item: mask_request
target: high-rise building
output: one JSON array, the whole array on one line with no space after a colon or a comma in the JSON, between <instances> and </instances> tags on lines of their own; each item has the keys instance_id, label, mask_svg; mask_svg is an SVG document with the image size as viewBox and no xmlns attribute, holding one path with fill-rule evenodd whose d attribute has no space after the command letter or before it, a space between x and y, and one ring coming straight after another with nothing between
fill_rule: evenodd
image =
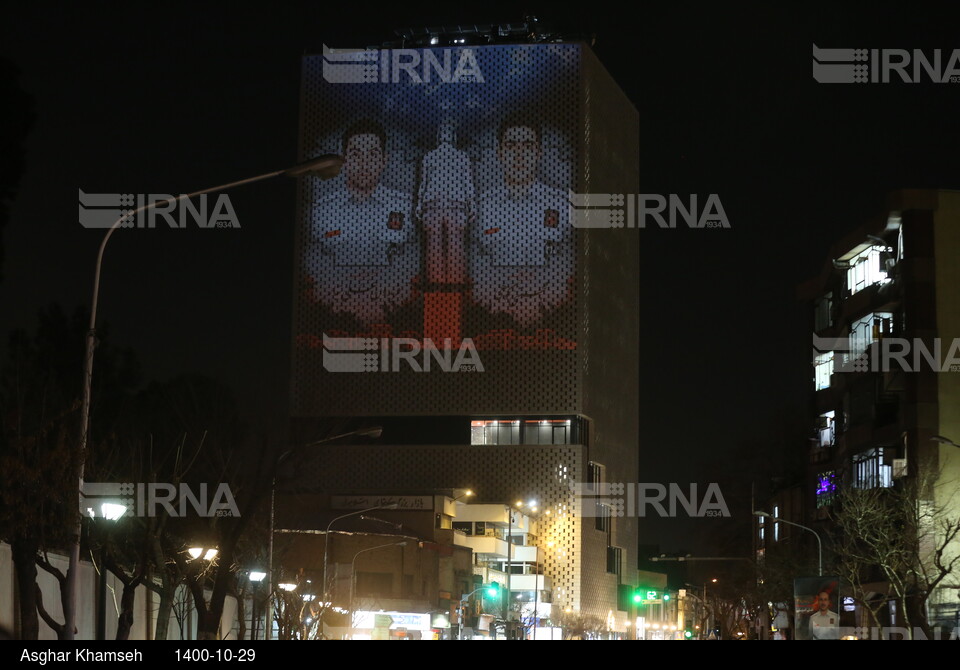
<instances>
[{"instance_id":1,"label":"high-rise building","mask_svg":"<svg viewBox=\"0 0 960 670\"><path fill-rule=\"evenodd\" d=\"M932 549L938 545L945 550L939 561L948 562L960 553L960 541L944 543L942 521L960 522L960 500L956 485L960 471L960 377L960 270L955 260L960 250L960 191L909 190L892 193L881 213L833 245L821 274L802 285L801 294L814 308L814 374L811 380L816 424L811 446L808 485L808 522L825 531L838 512L838 497L844 488L894 491L908 485L916 487L918 505L940 510L938 519L920 514L923 562L928 569L933 565ZM938 588L927 603L931 624L954 627L958 606L956 588ZM878 570L872 596L880 601L897 598ZM910 620L899 613L885 622L900 627Z\"/></svg>"},{"instance_id":2,"label":"high-rise building","mask_svg":"<svg viewBox=\"0 0 960 670\"><path fill-rule=\"evenodd\" d=\"M334 421L383 426L379 443L326 446L300 479L327 493L474 489L479 503L537 500L538 540L554 590L541 596L569 617L599 621L603 630L623 636L632 624L617 603L621 587L636 584L637 521L623 505L623 487L638 477L638 233L632 223L638 190L638 114L590 49L582 43L542 43L344 52L327 50L302 61L301 159L331 152L345 157L340 176L327 182L306 178L300 189L294 320L292 414L295 440L310 441Z\"/></svg>"}]
</instances>

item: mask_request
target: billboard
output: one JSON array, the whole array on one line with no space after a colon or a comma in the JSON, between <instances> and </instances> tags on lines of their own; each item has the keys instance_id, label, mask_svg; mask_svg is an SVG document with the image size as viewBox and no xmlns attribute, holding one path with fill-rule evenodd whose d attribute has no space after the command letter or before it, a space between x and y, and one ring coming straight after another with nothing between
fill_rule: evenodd
<instances>
[{"instance_id":1,"label":"billboard","mask_svg":"<svg viewBox=\"0 0 960 670\"><path fill-rule=\"evenodd\" d=\"M515 411L572 411L578 403L575 379L557 385L557 375L577 369L581 328L578 271L578 232L570 222L568 192L579 190L584 122L581 44L543 44L322 53L303 60L301 115L301 159L334 152L345 160L339 176L326 182L309 176L301 182L298 215L293 355L293 416L475 413L513 407Z\"/></svg>"},{"instance_id":2,"label":"billboard","mask_svg":"<svg viewBox=\"0 0 960 670\"><path fill-rule=\"evenodd\" d=\"M817 577L799 577L794 580L795 619L796 625L795 640L840 640L839 588L840 580L838 576L819 576Z\"/></svg>"}]
</instances>

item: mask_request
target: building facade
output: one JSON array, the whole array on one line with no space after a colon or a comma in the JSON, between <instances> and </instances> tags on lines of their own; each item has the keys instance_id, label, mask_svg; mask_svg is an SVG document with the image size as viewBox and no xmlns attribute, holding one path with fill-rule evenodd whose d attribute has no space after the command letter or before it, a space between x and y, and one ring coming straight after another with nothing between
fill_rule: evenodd
<instances>
[{"instance_id":1,"label":"building facade","mask_svg":"<svg viewBox=\"0 0 960 670\"><path fill-rule=\"evenodd\" d=\"M913 485L918 491L919 504L938 510L939 519L954 522L960 518L956 481L960 481L960 449L951 443L960 441L960 274L955 259L960 249L960 191L910 191L893 192L881 214L834 244L821 273L801 286L801 295L813 308L813 374L811 385L814 419L806 498L806 521L825 534L836 529L830 520L838 514L838 497L845 488L899 490ZM959 574L957 568L932 594L926 606L930 625L957 626ZM942 543L939 521L930 518L920 533L932 547ZM889 586L876 574L875 598L892 598ZM949 561L958 556L960 541L947 542L942 560ZM892 625L904 625L893 604L887 621ZM932 553L923 557L929 567L934 559Z\"/></svg>"},{"instance_id":2,"label":"building facade","mask_svg":"<svg viewBox=\"0 0 960 670\"><path fill-rule=\"evenodd\" d=\"M382 438L375 443L319 447L316 467L302 473L318 490L335 493L473 488L480 504L536 499L540 508L538 540L553 606L608 623L611 636L624 634L628 621L618 605L618 588L636 579L636 521L602 496L597 485L635 482L638 475L638 230L629 226L633 194L638 192L638 114L587 46L573 42L375 52L369 81L338 81L332 65L370 66L371 61L331 53L304 59L300 146L304 159L326 152L345 155L342 176L326 184L306 182L301 186L294 324L292 413L294 441L309 442L333 420L384 426ZM571 204L571 194L601 194L600 209L586 212ZM398 63L416 61L416 82Z\"/></svg>"}]
</instances>

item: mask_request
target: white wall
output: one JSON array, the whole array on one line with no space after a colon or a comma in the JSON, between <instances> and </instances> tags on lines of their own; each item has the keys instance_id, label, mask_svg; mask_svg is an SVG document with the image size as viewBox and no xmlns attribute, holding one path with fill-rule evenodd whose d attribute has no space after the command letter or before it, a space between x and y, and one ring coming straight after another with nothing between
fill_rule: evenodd
<instances>
[{"instance_id":1,"label":"white wall","mask_svg":"<svg viewBox=\"0 0 960 670\"><path fill-rule=\"evenodd\" d=\"M77 639L90 640L96 637L96 603L99 577L95 568L89 561L81 560L79 577L80 589L77 618ZM15 575L11 549L7 543L0 543L0 627L11 632L16 632L17 606L15 587ZM129 636L130 640L153 639L160 597L141 585L135 593L134 620ZM180 587L175 602L183 604L179 607L184 619L182 635L175 611L171 615L167 639L196 639L197 616L192 604L192 598L185 587ZM63 621L61 601L58 582L53 576L38 567L37 583L40 585L45 609L57 621ZM108 573L107 590L106 639L114 639L116 635L118 611L124 585L113 575ZM225 601L221 624L221 637L236 639L237 602L229 595ZM50 563L66 574L68 557L57 554L49 554ZM40 618L39 640L56 640L56 633Z\"/></svg>"}]
</instances>

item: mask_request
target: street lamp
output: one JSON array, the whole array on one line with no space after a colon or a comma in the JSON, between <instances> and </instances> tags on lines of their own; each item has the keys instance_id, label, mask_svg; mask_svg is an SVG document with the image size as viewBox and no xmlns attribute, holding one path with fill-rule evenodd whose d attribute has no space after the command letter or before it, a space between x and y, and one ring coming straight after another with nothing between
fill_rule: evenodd
<instances>
[{"instance_id":1,"label":"street lamp","mask_svg":"<svg viewBox=\"0 0 960 670\"><path fill-rule=\"evenodd\" d=\"M272 629L273 557L273 552L275 521L275 503L276 473L280 466L292 453L301 449L306 449L347 437L370 437L374 439L379 438L382 433L382 426L371 426L332 436L294 447L282 453L276 460L274 466L271 487L270 513L268 547L268 579L266 587L267 599L264 639L269 641Z\"/></svg>"},{"instance_id":2,"label":"street lamp","mask_svg":"<svg viewBox=\"0 0 960 670\"><path fill-rule=\"evenodd\" d=\"M937 435L931 438L931 441L934 441L945 444L960 448L960 444L959 444L952 440L946 437Z\"/></svg>"},{"instance_id":3,"label":"street lamp","mask_svg":"<svg viewBox=\"0 0 960 670\"><path fill-rule=\"evenodd\" d=\"M393 522L382 519L375 517L365 515L361 515L359 520L378 522L382 524L388 525L399 531L402 529L403 525L402 523Z\"/></svg>"},{"instance_id":4,"label":"street lamp","mask_svg":"<svg viewBox=\"0 0 960 670\"><path fill-rule=\"evenodd\" d=\"M106 640L106 608L108 571L105 564L106 548L102 543L99 552L98 596L96 608L96 627L95 636L97 640ZM104 502L101 506L101 517L114 523L120 519L127 510L126 506L118 503Z\"/></svg>"},{"instance_id":5,"label":"street lamp","mask_svg":"<svg viewBox=\"0 0 960 670\"><path fill-rule=\"evenodd\" d=\"M208 562L214 559L218 553L218 549L212 548L208 549L204 547L192 547L187 549L188 554L193 561L203 556L203 560Z\"/></svg>"},{"instance_id":6,"label":"street lamp","mask_svg":"<svg viewBox=\"0 0 960 670\"><path fill-rule=\"evenodd\" d=\"M506 567L506 583L507 605L504 615L509 626L511 603L511 583L512 561L512 542L513 512L517 510L518 514L525 503L519 499L512 505L507 505L508 509L508 526L507 545L508 553ZM535 513L537 510L537 504L534 499L525 504Z\"/></svg>"},{"instance_id":7,"label":"street lamp","mask_svg":"<svg viewBox=\"0 0 960 670\"><path fill-rule=\"evenodd\" d=\"M795 526L808 531L814 534L818 543L818 576L822 576L823 572L822 553L822 544L820 536L816 531L809 527L786 520L761 511L754 511L753 515L763 518L768 518L776 522L781 522L790 525Z\"/></svg>"},{"instance_id":8,"label":"street lamp","mask_svg":"<svg viewBox=\"0 0 960 670\"><path fill-rule=\"evenodd\" d=\"M354 591L356 579L355 564L356 559L360 554L371 551L392 546L404 547L408 544L407 540L379 545L361 550L355 553L351 561L351 579L349 593L350 631L350 639L353 640L355 622L354 603ZM404 576L401 573L401 582Z\"/></svg>"},{"instance_id":9,"label":"street lamp","mask_svg":"<svg viewBox=\"0 0 960 670\"><path fill-rule=\"evenodd\" d=\"M94 353L96 341L96 320L102 263L106 245L115 230L141 212L163 205L168 205L197 196L222 191L282 175L293 177L314 174L323 179L329 179L337 175L343 163L342 157L331 154L327 154L288 168L190 193L152 202L125 213L113 223L106 233L100 245L96 262L89 325L87 333L82 386L82 399L76 471L78 486L77 490L78 510L82 509L82 496L89 428ZM64 621L64 639L71 641L75 639L76 614L79 591L79 569L81 518L79 512L75 522L66 578L66 592L63 605Z\"/></svg>"},{"instance_id":10,"label":"street lamp","mask_svg":"<svg viewBox=\"0 0 960 670\"><path fill-rule=\"evenodd\" d=\"M383 509L398 509L398 503L392 503L387 505L382 505L360 510L339 516L331 520L327 525L324 537L323 583L323 601L320 606L325 610L329 601L328 598L328 587L329 583L328 568L330 537L331 528L334 523L342 519L357 515L361 515L371 511Z\"/></svg>"},{"instance_id":11,"label":"street lamp","mask_svg":"<svg viewBox=\"0 0 960 670\"><path fill-rule=\"evenodd\" d=\"M251 585L251 634L250 639L254 640L258 639L258 630L260 618L258 611L258 593L263 582L267 575L265 571L252 569L247 571L247 578Z\"/></svg>"}]
</instances>

